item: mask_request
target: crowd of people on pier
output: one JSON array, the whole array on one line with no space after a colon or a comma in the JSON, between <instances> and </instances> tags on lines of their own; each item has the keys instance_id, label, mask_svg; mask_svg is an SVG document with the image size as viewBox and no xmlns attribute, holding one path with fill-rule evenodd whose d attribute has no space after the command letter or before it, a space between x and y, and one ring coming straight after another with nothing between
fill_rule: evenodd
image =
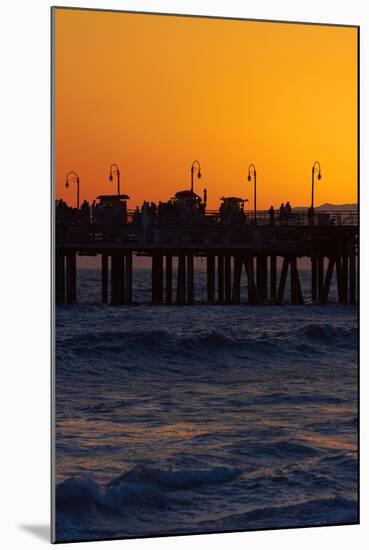
<instances>
[{"instance_id":1,"label":"crowd of people on pier","mask_svg":"<svg viewBox=\"0 0 369 550\"><path fill-rule=\"evenodd\" d=\"M180 218L191 216L191 211L178 201L171 200L166 202L160 201L157 203L144 201L141 207L137 206L132 215L132 222L138 225L142 225L155 223L156 221L173 220L177 220L179 215ZM196 215L197 219L200 216L205 217L205 206L200 204L199 207L195 207L192 213Z\"/></svg>"},{"instance_id":2,"label":"crowd of people on pier","mask_svg":"<svg viewBox=\"0 0 369 550\"><path fill-rule=\"evenodd\" d=\"M124 200L108 198L110 200L102 200L98 203L94 200L91 204L85 199L80 207L74 208L70 206L62 199L56 201L56 218L58 223L77 225L85 225L91 223L100 223L113 222L117 220L124 223L128 222L127 202ZM181 196L180 199L176 197L166 202L160 201L157 203L153 202L144 201L141 207L137 206L131 215L131 222L136 225L151 225L157 222L163 221L176 220L195 216L198 221L200 219L205 220L206 214L205 209L205 205L198 196L194 194L194 201L188 200L188 196ZM181 192L185 194L188 192Z\"/></svg>"},{"instance_id":3,"label":"crowd of people on pier","mask_svg":"<svg viewBox=\"0 0 369 550\"><path fill-rule=\"evenodd\" d=\"M94 200L91 205L87 200L83 201L80 207L71 207L62 199L56 201L56 220L58 224L75 225L87 225L91 223L107 223L116 220L119 222L127 222L127 212L126 205L119 201L113 201L108 205L102 202L98 203Z\"/></svg>"},{"instance_id":4,"label":"crowd of people on pier","mask_svg":"<svg viewBox=\"0 0 369 550\"><path fill-rule=\"evenodd\" d=\"M93 201L91 204L85 199L78 208L70 206L62 199L56 201L56 220L59 225L75 225L86 226L90 224L125 223L132 223L137 226L150 226L164 222L168 223L186 219L193 220L198 223L207 221L230 223L258 223L274 225L285 225L298 223L299 216L303 216L309 224L315 224L315 212L313 208L309 208L307 213L299 210L294 212L289 201L282 203L277 211L272 204L267 212L246 212L244 208L244 201L233 197L223 198L218 213L212 212L206 213L206 205L197 194L194 201L182 192L183 196L173 198L166 202L161 201L157 203L144 201L141 207L137 206L133 212L128 213L126 200Z\"/></svg>"}]
</instances>

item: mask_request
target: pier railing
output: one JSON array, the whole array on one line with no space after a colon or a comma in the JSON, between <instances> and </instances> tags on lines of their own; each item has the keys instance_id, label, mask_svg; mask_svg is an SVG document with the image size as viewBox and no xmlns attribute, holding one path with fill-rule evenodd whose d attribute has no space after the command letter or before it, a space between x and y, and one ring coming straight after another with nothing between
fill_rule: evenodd
<instances>
[{"instance_id":1,"label":"pier railing","mask_svg":"<svg viewBox=\"0 0 369 550\"><path fill-rule=\"evenodd\" d=\"M190 221L195 223L216 224L256 225L303 225L350 225L354 226L358 224L358 210L316 210L313 214L306 210L297 210L290 213L282 214L277 210L273 215L267 210L258 210L255 217L254 211L245 211L235 215L228 215L222 214L217 210L207 210L205 215L196 213L194 216L179 216L176 211L171 215L161 215L159 212L154 215L147 215L147 225L159 225L177 223L180 221ZM72 211L72 215L65 219L60 220L57 212L57 222L61 221L71 225L75 225L82 221L81 211ZM124 223L135 223L142 226L142 217L140 212L141 220L138 222L136 218L137 212L129 209L126 213ZM88 223L114 223L118 220L111 218L108 213L105 220L94 221L90 219Z\"/></svg>"},{"instance_id":2,"label":"pier railing","mask_svg":"<svg viewBox=\"0 0 369 550\"><path fill-rule=\"evenodd\" d=\"M358 225L358 214L357 210L352 210L348 211L342 210L317 210L311 215L308 210L299 210L293 211L289 214L281 215L279 211L275 211L274 216L267 210L260 210L256 212L256 225L268 225L272 224L279 225ZM217 223L232 223L232 218L227 219L226 217L220 215L219 211L206 211L206 220ZM249 224L255 224L255 216L253 211L245 211L243 216L239 216L240 223Z\"/></svg>"},{"instance_id":3,"label":"pier railing","mask_svg":"<svg viewBox=\"0 0 369 550\"><path fill-rule=\"evenodd\" d=\"M137 220L137 211L127 211L124 222L118 218L108 218L103 221L82 220L78 215L65 219L57 219L57 244L72 242L125 242L186 244L187 243L219 244L246 243L259 238L266 239L276 238L272 233L278 232L278 239L285 238L289 235L292 239L296 239L296 231L304 231L304 227L310 233L314 227L314 234L319 228L323 231L333 228L347 227L355 230L358 223L358 211L317 211L312 215L302 210L283 215L277 212L273 215L268 211L256 211L256 219L253 211L246 211L234 216L225 216L216 211L208 211L204 214L197 214L193 217L165 216L158 214L147 217L144 224L142 217Z\"/></svg>"}]
</instances>

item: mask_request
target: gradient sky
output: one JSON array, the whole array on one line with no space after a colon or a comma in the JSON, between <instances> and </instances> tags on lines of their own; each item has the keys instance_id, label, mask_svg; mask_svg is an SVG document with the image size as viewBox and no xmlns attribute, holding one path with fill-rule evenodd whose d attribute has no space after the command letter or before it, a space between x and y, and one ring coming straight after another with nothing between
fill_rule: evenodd
<instances>
[{"instance_id":1,"label":"gradient sky","mask_svg":"<svg viewBox=\"0 0 369 550\"><path fill-rule=\"evenodd\" d=\"M311 166L315 160L320 160L323 178L316 186L315 199L316 205L328 202L339 204L357 202L357 29L353 28L148 15L61 9L55 9L55 141L56 197L75 205L76 197L74 186L65 190L65 175L70 170L76 170L80 177L81 199L92 201L98 194L116 193L116 183L108 180L110 163L117 162L121 172L121 191L130 195L129 207L133 208L145 200L168 200L177 191L190 187L190 167L194 159L200 160L203 178L195 183L195 191L201 194L204 187L208 189L208 208L218 208L221 195L234 195L253 200L253 187L247 180L247 168L250 161L256 165L258 177L258 208L263 209L289 200L294 205L309 205L311 198Z\"/></svg>"}]
</instances>

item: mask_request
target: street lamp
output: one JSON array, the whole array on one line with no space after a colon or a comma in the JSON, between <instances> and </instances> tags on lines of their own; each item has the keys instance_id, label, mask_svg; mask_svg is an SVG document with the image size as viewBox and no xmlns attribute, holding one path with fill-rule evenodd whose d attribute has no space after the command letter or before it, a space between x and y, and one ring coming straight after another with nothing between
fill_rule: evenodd
<instances>
[{"instance_id":1,"label":"street lamp","mask_svg":"<svg viewBox=\"0 0 369 550\"><path fill-rule=\"evenodd\" d=\"M117 186L118 198L120 195L120 173L118 165L115 163L113 163L110 167L109 181L113 181L113 175L116 175L117 177Z\"/></svg>"},{"instance_id":2,"label":"street lamp","mask_svg":"<svg viewBox=\"0 0 369 550\"><path fill-rule=\"evenodd\" d=\"M193 197L194 189L193 191L194 185L194 180L195 164L197 167L197 173L196 175L199 180L201 177L201 171L200 164L198 160L194 160L191 167L191 211L193 214Z\"/></svg>"},{"instance_id":3,"label":"street lamp","mask_svg":"<svg viewBox=\"0 0 369 550\"><path fill-rule=\"evenodd\" d=\"M318 180L321 180L322 176L321 177L321 172L320 163L317 161L315 161L312 167L312 192L311 207L313 212L314 206L314 189L315 175L317 172L317 176Z\"/></svg>"},{"instance_id":4,"label":"street lamp","mask_svg":"<svg viewBox=\"0 0 369 550\"><path fill-rule=\"evenodd\" d=\"M68 189L70 185L70 182L76 182L77 186L77 207L79 210L79 184L80 182L79 177L76 172L72 171L71 171L67 173L65 187Z\"/></svg>"},{"instance_id":5,"label":"street lamp","mask_svg":"<svg viewBox=\"0 0 369 550\"><path fill-rule=\"evenodd\" d=\"M257 178L256 170L254 164L250 164L248 168L248 181L250 182L252 178L251 173L252 172L253 172L254 186L254 223L256 224L257 219L256 218L256 176Z\"/></svg>"}]
</instances>

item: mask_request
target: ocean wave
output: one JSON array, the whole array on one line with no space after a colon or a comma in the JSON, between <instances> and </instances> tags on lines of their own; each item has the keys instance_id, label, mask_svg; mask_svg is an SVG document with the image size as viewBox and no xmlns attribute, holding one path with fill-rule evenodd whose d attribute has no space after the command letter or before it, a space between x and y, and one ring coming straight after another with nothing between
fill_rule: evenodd
<instances>
[{"instance_id":1,"label":"ocean wave","mask_svg":"<svg viewBox=\"0 0 369 550\"><path fill-rule=\"evenodd\" d=\"M315 447L297 441L279 440L279 441L264 443L252 443L241 446L238 443L236 447L230 445L230 448L234 448L235 452L242 456L256 458L260 463L269 462L271 458L281 460L285 459L289 461L306 459L315 457L321 455L321 450Z\"/></svg>"},{"instance_id":2,"label":"ocean wave","mask_svg":"<svg viewBox=\"0 0 369 550\"><path fill-rule=\"evenodd\" d=\"M305 323L303 326L298 328L295 332L297 336L311 343L323 345L329 345L333 343L337 344L347 344L347 341L354 342L356 338L356 327L349 327L335 326L331 323Z\"/></svg>"},{"instance_id":3,"label":"ocean wave","mask_svg":"<svg viewBox=\"0 0 369 550\"><path fill-rule=\"evenodd\" d=\"M232 469L221 467L217 467L207 470L195 470L191 471L171 470L163 470L150 468L146 466L136 466L136 467L109 483L109 487L119 484L123 481L138 483L149 483L165 487L170 490L178 490L187 489L206 484L223 483L232 479L238 476L240 472L236 469Z\"/></svg>"},{"instance_id":4,"label":"ocean wave","mask_svg":"<svg viewBox=\"0 0 369 550\"><path fill-rule=\"evenodd\" d=\"M154 506L167 507L171 501L178 503L178 499L170 494L179 491L189 490L206 485L219 484L225 483L234 479L240 474L239 470L220 467L204 470L183 471L179 470L164 470L156 469L145 466L136 466L102 487L90 478L68 478L56 486L57 506L64 511L70 511L82 507L86 511L94 506L115 510L119 510L127 504L139 504L147 506ZM184 503L182 496L180 502Z\"/></svg>"},{"instance_id":5,"label":"ocean wave","mask_svg":"<svg viewBox=\"0 0 369 550\"><path fill-rule=\"evenodd\" d=\"M85 353L91 348L95 350L100 348L106 350L114 351L135 350L162 351L169 348L180 347L194 349L194 348L214 346L219 349L231 346L234 342L232 339L217 331L204 331L199 334L180 335L163 329L150 329L146 330L139 329L132 331L121 331L123 330L92 332L67 338L63 341L63 345L72 347Z\"/></svg>"},{"instance_id":6,"label":"ocean wave","mask_svg":"<svg viewBox=\"0 0 369 550\"><path fill-rule=\"evenodd\" d=\"M356 500L346 498L337 496L337 497L310 500L295 504L255 508L249 511L239 514L231 514L213 521L203 522L201 526L203 530L235 530L240 529L296 526L337 524L344 523L356 523L358 520L358 510Z\"/></svg>"},{"instance_id":7,"label":"ocean wave","mask_svg":"<svg viewBox=\"0 0 369 550\"><path fill-rule=\"evenodd\" d=\"M237 331L229 333L225 330L217 329L203 329L195 331L181 332L176 332L175 327L168 329L155 328L126 330L93 331L64 338L57 346L57 353L68 352L84 358L92 357L96 358L109 356L119 358L146 357L155 358L198 357L208 353L233 356L240 361L250 356L275 354L278 358L290 354L312 354L339 347L354 347L356 340L356 328L335 326L330 323L305 323L292 330L276 331L271 326L271 330L262 332L242 327Z\"/></svg>"}]
</instances>

